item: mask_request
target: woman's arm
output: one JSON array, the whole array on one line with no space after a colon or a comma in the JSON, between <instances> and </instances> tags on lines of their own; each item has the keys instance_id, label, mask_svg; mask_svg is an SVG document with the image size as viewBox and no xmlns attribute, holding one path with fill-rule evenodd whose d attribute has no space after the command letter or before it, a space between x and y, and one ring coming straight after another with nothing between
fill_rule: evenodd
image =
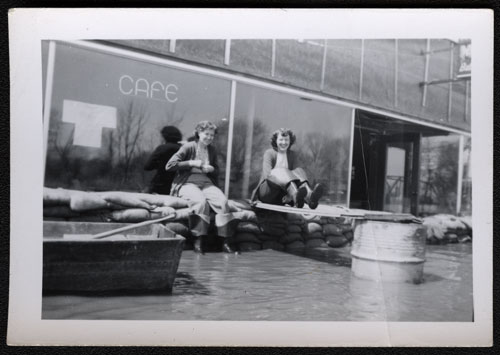
<instances>
[{"instance_id":1,"label":"woman's arm","mask_svg":"<svg viewBox=\"0 0 500 355\"><path fill-rule=\"evenodd\" d=\"M273 165L273 152L272 150L268 150L264 153L263 160L262 177L265 178L269 175L274 166Z\"/></svg>"},{"instance_id":2,"label":"woman's arm","mask_svg":"<svg viewBox=\"0 0 500 355\"><path fill-rule=\"evenodd\" d=\"M201 160L189 160L189 145L183 145L170 159L167 163L165 167L165 171L188 170L194 167L201 168Z\"/></svg>"}]
</instances>

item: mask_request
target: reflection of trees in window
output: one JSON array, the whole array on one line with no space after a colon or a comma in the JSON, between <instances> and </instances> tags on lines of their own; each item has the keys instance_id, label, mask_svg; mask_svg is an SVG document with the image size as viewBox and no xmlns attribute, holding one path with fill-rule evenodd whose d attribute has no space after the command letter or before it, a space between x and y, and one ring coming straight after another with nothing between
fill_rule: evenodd
<instances>
[{"instance_id":1,"label":"reflection of trees in window","mask_svg":"<svg viewBox=\"0 0 500 355\"><path fill-rule=\"evenodd\" d=\"M348 163L347 165L349 140L342 138L333 138L329 135L319 132L306 133L304 142L297 142L300 146L299 157L299 166L303 167L306 171L311 184L319 183L320 182L326 185L328 191L325 195L324 200L325 203L345 203L347 185L345 179L347 175Z\"/></svg>"},{"instance_id":2,"label":"reflection of trees in window","mask_svg":"<svg viewBox=\"0 0 500 355\"><path fill-rule=\"evenodd\" d=\"M253 120L245 120L237 117L234 124L231 169L231 187L230 196L237 198L248 198L251 192L257 185L259 181L262 169L262 158L265 150L271 148L270 141L271 131L261 119L257 118Z\"/></svg>"},{"instance_id":3,"label":"reflection of trees in window","mask_svg":"<svg viewBox=\"0 0 500 355\"><path fill-rule=\"evenodd\" d=\"M420 209L422 213L454 213L456 208L457 170L458 146L458 142L444 141L441 136L436 138L442 138L438 141L431 139L422 139L422 150L420 188L421 193L420 200Z\"/></svg>"}]
</instances>

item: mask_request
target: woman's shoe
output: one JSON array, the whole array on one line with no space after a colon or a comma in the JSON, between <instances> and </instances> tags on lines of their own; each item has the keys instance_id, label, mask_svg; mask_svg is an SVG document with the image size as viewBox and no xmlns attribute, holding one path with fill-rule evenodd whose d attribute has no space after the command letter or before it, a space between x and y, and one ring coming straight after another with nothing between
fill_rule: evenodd
<instances>
[{"instance_id":1,"label":"woman's shoe","mask_svg":"<svg viewBox=\"0 0 500 355\"><path fill-rule=\"evenodd\" d=\"M201 236L197 238L194 243L194 252L203 255L204 253L204 251L202 245L202 238Z\"/></svg>"},{"instance_id":2,"label":"woman's shoe","mask_svg":"<svg viewBox=\"0 0 500 355\"><path fill-rule=\"evenodd\" d=\"M323 195L325 191L325 188L323 184L319 183L315 185L314 189L311 190L310 186L306 183L300 187L304 186L307 190L307 194L305 198L305 201L311 209L316 209L318 205L319 200Z\"/></svg>"},{"instance_id":3,"label":"woman's shoe","mask_svg":"<svg viewBox=\"0 0 500 355\"><path fill-rule=\"evenodd\" d=\"M302 185L298 188L296 184L294 182L290 182L287 188L287 196L294 202L294 206L298 208L302 208L304 205L304 201L307 194L307 190L305 186L303 185Z\"/></svg>"}]
</instances>

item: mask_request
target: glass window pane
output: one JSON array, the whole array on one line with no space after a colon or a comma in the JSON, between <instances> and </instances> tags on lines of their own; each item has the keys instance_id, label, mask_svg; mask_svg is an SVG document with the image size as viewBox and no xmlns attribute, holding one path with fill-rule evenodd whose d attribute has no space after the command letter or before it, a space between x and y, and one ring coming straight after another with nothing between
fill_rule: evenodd
<instances>
[{"instance_id":1,"label":"glass window pane","mask_svg":"<svg viewBox=\"0 0 500 355\"><path fill-rule=\"evenodd\" d=\"M363 93L362 100L383 107L394 107L394 91L395 87L394 83L395 73L395 40L365 40L363 78Z\"/></svg>"},{"instance_id":2,"label":"glass window pane","mask_svg":"<svg viewBox=\"0 0 500 355\"><path fill-rule=\"evenodd\" d=\"M186 59L190 59L202 63L222 65L224 61L225 47L225 40L177 40L176 43L175 53L171 53L172 56L178 56Z\"/></svg>"},{"instance_id":3,"label":"glass window pane","mask_svg":"<svg viewBox=\"0 0 500 355\"><path fill-rule=\"evenodd\" d=\"M237 84L234 130L234 137L232 149L230 198L248 198L259 181L262 168L262 158L265 151L271 147L270 140L272 134L277 128L292 128L298 139L292 149L299 153L299 166L305 169L312 184L322 182L327 186L328 192L321 202L332 204L346 204L347 194L351 124L351 109L340 106L313 101L301 97L246 85Z\"/></svg>"},{"instance_id":4,"label":"glass window pane","mask_svg":"<svg viewBox=\"0 0 500 355\"><path fill-rule=\"evenodd\" d=\"M357 99L359 96L360 72L361 58L361 40L328 40L328 46L325 71L325 84L324 91L339 96L353 99Z\"/></svg>"},{"instance_id":5,"label":"glass window pane","mask_svg":"<svg viewBox=\"0 0 500 355\"><path fill-rule=\"evenodd\" d=\"M253 75L269 76L271 74L272 56L272 40L231 40L230 67L243 72L252 74Z\"/></svg>"},{"instance_id":6,"label":"glass window pane","mask_svg":"<svg viewBox=\"0 0 500 355\"><path fill-rule=\"evenodd\" d=\"M118 189L136 191L144 190L150 181L151 173L143 170L144 161L161 141L160 129L166 125L176 125L187 139L191 135L197 122L204 120L212 121L220 126L223 137L218 137L219 149L222 153L219 162L221 168L220 181L223 188L227 143L227 121L230 99L230 82L216 78L145 62L58 43L56 55L45 185L49 187L59 187L92 190Z\"/></svg>"},{"instance_id":7,"label":"glass window pane","mask_svg":"<svg viewBox=\"0 0 500 355\"><path fill-rule=\"evenodd\" d=\"M458 171L459 135L451 135L449 136L435 136L422 138L421 143L419 201L419 210L422 215L441 213L456 214Z\"/></svg>"},{"instance_id":8,"label":"glass window pane","mask_svg":"<svg viewBox=\"0 0 500 355\"><path fill-rule=\"evenodd\" d=\"M300 42L297 40L276 40L276 65L275 76L285 82L306 88L319 90L321 83L322 64L323 58L324 44L324 40L305 40Z\"/></svg>"},{"instance_id":9,"label":"glass window pane","mask_svg":"<svg viewBox=\"0 0 500 355\"><path fill-rule=\"evenodd\" d=\"M464 137L463 162L463 173L461 203L460 215L472 215L472 182L471 159L471 137Z\"/></svg>"}]
</instances>

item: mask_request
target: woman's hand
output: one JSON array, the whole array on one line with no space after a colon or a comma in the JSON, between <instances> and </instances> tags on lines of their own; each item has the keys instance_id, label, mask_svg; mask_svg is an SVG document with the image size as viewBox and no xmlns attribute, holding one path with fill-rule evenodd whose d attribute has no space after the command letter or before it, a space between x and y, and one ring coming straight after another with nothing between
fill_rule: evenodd
<instances>
[{"instance_id":1,"label":"woman's hand","mask_svg":"<svg viewBox=\"0 0 500 355\"><path fill-rule=\"evenodd\" d=\"M205 173L210 173L214 171L215 170L214 167L208 164L203 164L201 168L202 172Z\"/></svg>"},{"instance_id":2,"label":"woman's hand","mask_svg":"<svg viewBox=\"0 0 500 355\"><path fill-rule=\"evenodd\" d=\"M203 162L201 161L203 160L190 160L189 162L191 167L198 168L198 169L202 169Z\"/></svg>"}]
</instances>

